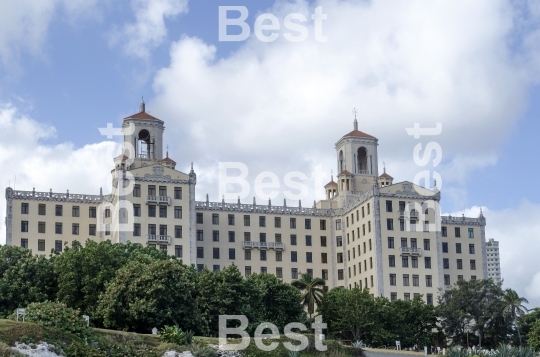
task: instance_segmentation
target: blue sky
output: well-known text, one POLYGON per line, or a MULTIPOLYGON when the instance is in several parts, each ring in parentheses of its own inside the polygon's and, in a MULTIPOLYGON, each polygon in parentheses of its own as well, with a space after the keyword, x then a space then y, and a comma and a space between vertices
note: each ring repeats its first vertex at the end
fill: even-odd
MULTIPOLYGON (((507 254, 503 261, 503 273, 540 305, 540 267, 532 255, 530 260, 521 253, 540 246, 540 224, 533 218, 540 214, 540 192, 531 187, 540 173, 538 135, 540 131, 540 6, 532 1, 515 2, 500 0, 417 2, 382 1, 160 0, 113 2, 101 0, 43 0, 39 6, 29 0, 7 0, 0 14, 0 124, 3 128, 0 143, 0 179, 5 187, 17 177, 17 188, 79 192, 96 192, 107 185, 112 145, 97 129, 109 123, 120 124, 122 118, 137 111, 141 95, 145 97, 148 111, 166 121, 165 140, 180 169, 185 171, 193 160, 199 179, 196 197, 201 200, 208 191, 212 200, 218 200, 218 162, 241 161, 251 169, 247 180, 252 183, 259 172, 274 171, 281 180, 288 171, 311 172, 321 167, 327 181, 335 168, 334 143, 352 128, 352 108, 358 108, 359 129, 379 138, 379 169, 385 160, 388 171, 398 181, 411 180, 421 168, 415 166, 411 155, 417 142, 404 132, 416 122, 429 127, 441 121, 444 131, 439 137, 420 141, 425 145, 432 139, 442 145, 443 161, 436 169, 442 176, 443 212, 476 215, 482 206, 488 219, 488 236, 499 239, 507 254), (301 43, 291 43, 281 37, 273 43, 263 43, 254 36, 243 42, 219 42, 218 8, 225 6, 247 6, 251 28, 257 15, 268 11, 282 21, 288 13, 303 13, 308 19, 316 6, 322 6, 329 18, 324 24, 325 44, 313 40, 313 22, 308 20, 309 38, 301 43)), ((319 198, 323 188, 311 187, 306 202, 319 198)), ((275 202, 283 200, 282 189, 275 202)), ((2 226, 0 242, 5 239, 2 226)))

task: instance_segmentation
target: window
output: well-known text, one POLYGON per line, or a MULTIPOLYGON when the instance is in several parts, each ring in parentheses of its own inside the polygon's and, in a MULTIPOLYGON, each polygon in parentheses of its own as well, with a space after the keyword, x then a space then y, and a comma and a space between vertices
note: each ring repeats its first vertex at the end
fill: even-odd
POLYGON ((41 215, 46 215, 46 205, 44 204, 39 204, 38 207, 38 214, 41 215))
POLYGON ((308 263, 312 263, 312 252, 306 252, 306 262, 308 263))
POLYGON ((413 275, 412 278, 413 282, 413 286, 419 286, 419 275, 413 275))
POLYGON ((427 269, 431 269, 431 257, 426 257, 424 258, 425 264, 425 268, 427 269))
POLYGON ((24 248, 28 248, 28 239, 26 238, 22 238, 21 241, 21 247, 24 248))
MULTIPOLYGON (((161 205, 159 207, 159 217, 162 218, 166 218, 167 216, 167 206, 161 205)), ((174 217, 177 218, 181 218, 179 217, 174 217)))
POLYGON ((229 248, 229 260, 235 260, 235 248, 229 248))
POLYGON ((444 284, 447 285, 451 285, 450 280, 450 275, 444 275, 444 284))
POLYGON ((275 217, 274 222, 275 228, 281 228, 281 217, 275 217))
POLYGON ((244 241, 251 241, 251 239, 250 232, 244 232, 244 241))
POLYGON ((260 236, 259 241, 262 242, 266 242, 266 233, 260 233, 260 236))
POLYGON ((456 261, 457 265, 457 269, 461 270, 462 269, 463 269, 462 259, 457 259, 456 261))
POLYGON ((403 256, 402 259, 402 267, 406 267, 410 266, 408 264, 408 258, 407 256, 403 256))
POLYGON ((167 225, 161 225, 159 226, 160 230, 160 235, 163 236, 167 236, 167 225))
POLYGON ((156 206, 154 205, 148 205, 148 216, 151 217, 156 217, 156 206))
POLYGON ((412 232, 416 232, 416 221, 414 220, 410 220, 410 231, 412 232))
POLYGON ((392 202, 391 200, 387 200, 386 203, 386 212, 392 212, 392 202))
POLYGON ((220 249, 218 248, 213 248, 213 259, 220 259, 220 249))
POLYGON ((235 224, 234 214, 229 214, 228 217, 228 225, 230 226, 234 226, 235 224))
POLYGON ((58 216, 62 216, 63 214, 63 206, 61 205, 56 205, 55 208, 55 215, 58 216))
POLYGON ((424 221, 423 228, 423 232, 429 232, 429 221, 424 221))
POLYGON ((397 293, 395 292, 391 292, 391 299, 389 300, 394 301, 398 300, 397 299, 397 293))
POLYGON ((418 268, 418 257, 411 257, 412 268, 418 268))
POLYGON ((468 228, 468 238, 474 238, 474 232, 473 228, 468 228))
POLYGON ((404 219, 400 219, 400 231, 405 231, 405 224, 404 219))
POLYGON ((447 228, 448 227, 444 226, 442 228, 442 237, 447 237, 447 228))
POLYGON ((391 267, 395 267, 395 255, 389 255, 389 266, 391 267))
POLYGON ((283 277, 283 271, 281 267, 276 267, 276 277, 280 279, 284 278, 283 277))
POLYGON ((276 261, 282 261, 282 252, 280 251, 276 251, 275 255, 276 257, 276 261))
POLYGON ((461 244, 462 243, 456 243, 456 252, 457 254, 461 254, 462 253, 461 244))
POLYGON ((430 275, 426 275, 426 287, 432 287, 432 276, 430 275))
POLYGON ((80 215, 80 207, 78 206, 73 206, 72 209, 72 216, 75 217, 79 217, 80 215))
POLYGON ((463 275, 459 275, 457 276, 458 280, 463 280, 463 275))
POLYGON ((401 246, 402 248, 406 248, 408 246, 407 239, 408 238, 401 238, 401 246))
POLYGON ((156 225, 154 224, 149 224, 148 227, 148 234, 152 235, 156 235, 156 225))
POLYGON ((214 225, 218 225, 219 223, 219 215, 217 214, 212 214, 212 224, 214 225))
POLYGON ((455 227, 455 237, 459 238, 461 236, 460 233, 460 227, 455 227))
POLYGON ((326 220, 322 219, 320 221, 320 230, 326 230, 326 220))
POLYGON ((321 278, 326 281, 327 279, 328 281, 328 271, 327 269, 323 269, 322 271, 321 278))
POLYGON ((341 230, 341 221, 342 220, 338 219, 336 221, 336 229, 337 231, 341 230))
POLYGON ((442 245, 442 252, 444 253, 448 253, 448 244, 447 242, 443 242, 442 245))
POLYGON ((156 194, 156 186, 154 185, 149 185, 148 188, 148 195, 155 196, 156 194))
POLYGON ((476 276, 474 275, 472 275, 471 278, 471 280, 476 280, 476 276))
POLYGON ((267 259, 267 251, 265 250, 261 250, 260 253, 260 260, 262 261, 266 261, 267 259))
POLYGON ((387 219, 387 230, 391 230, 395 229, 393 227, 393 219, 387 219))
POLYGON ((298 269, 296 268, 292 268, 291 271, 291 278, 294 279, 298 279, 298 269))
POLYGON ((57 222, 56 224, 55 222, 55 234, 62 234, 62 223, 57 222))
POLYGON ((390 285, 392 286, 396 286, 396 274, 390 274, 390 285))
POLYGON ((370 238, 369 240, 369 248, 370 252, 372 249, 372 242, 370 238))
POLYGON ((370 212, 370 205, 368 202, 367 207, 367 213, 369 216, 370 212))
POLYGON ((281 236, 281 234, 277 233, 275 235, 275 242, 278 243, 282 243, 281 236))
POLYGON ((338 272, 338 280, 343 280, 344 278, 343 269, 339 269, 338 272))
POLYGON ((29 204, 27 203, 22 203, 21 206, 21 214, 28 214, 29 212, 29 204))
POLYGON ((74 224, 76 223, 72 224, 72 234, 75 235, 79 235, 79 224, 74 224))
POLYGON ((62 242, 61 240, 60 240, 55 240, 55 251, 60 252, 62 252, 62 247, 63 249, 62 242))
POLYGON ((404 301, 410 301, 410 293, 404 293, 404 301))
POLYGON ((327 262, 327 253, 321 253, 321 263, 326 264, 327 262))
POLYGON ((409 274, 403 274, 403 286, 409 286, 409 274))
MULTIPOLYGON (((137 223, 135 223, 134 226, 133 236, 141 236, 141 225, 137 223)), ((90 235, 95 235, 95 229, 95 225, 90 225, 90 235), (92 234, 93 232, 94 234, 92 234)))
POLYGON ((21 232, 28 232, 28 221, 21 221, 21 232))
POLYGON ((370 269, 374 268, 373 267, 373 258, 371 257, 369 258, 370 264, 370 269))
POLYGON ((105 235, 110 235, 111 231, 110 230, 110 224, 106 224, 105 227, 105 235))
POLYGON ((229 231, 228 234, 228 241, 231 242, 235 242, 235 232, 233 231, 229 231))
POLYGON ((196 216, 196 223, 199 224, 203 224, 203 213, 197 213, 196 216))
POLYGON ((290 237, 290 244, 293 245, 297 245, 297 236, 295 234, 291 234, 290 237))
POLYGON ((244 226, 250 226, 250 216, 248 215, 244 215, 244 226))
POLYGON ((45 251, 45 240, 41 239, 39 240, 38 241, 38 251, 45 251))
POLYGON ((139 204, 135 204, 133 205, 134 211, 134 216, 136 217, 140 217, 141 215, 141 205, 139 204))
POLYGON ((203 230, 197 230, 197 241, 203 241, 203 230))
POLYGON ((133 192, 133 196, 136 197, 141 197, 141 189, 140 184, 135 184, 134 187, 133 192))
POLYGON ((305 229, 306 229, 310 230, 311 228, 311 219, 305 219, 305 229))
POLYGON ((469 253, 471 254, 475 254, 475 245, 473 244, 469 244, 469 253))
POLYGON ((445 269, 449 269, 449 260, 448 258, 444 258, 443 261, 443 268, 445 269))
POLYGON ((290 218, 290 228, 292 229, 296 229, 296 218, 290 218))
POLYGON ((297 252, 295 251, 291 251, 291 262, 297 262, 297 252))
POLYGON ((426 303, 429 305, 433 305, 433 294, 427 294, 426 303))
POLYGON ((174 199, 182 199, 182 188, 180 187, 175 187, 174 190, 174 199))
POLYGON ((476 270, 476 265, 475 260, 470 260, 470 269, 472 270, 476 270))
POLYGON ((324 247, 328 246, 327 245, 327 240, 326 236, 321 236, 320 238, 321 242, 321 246, 324 247))
POLYGON ((175 245, 175 257, 178 258, 182 258, 183 254, 182 247, 181 245, 175 245))
POLYGON ((424 250, 429 251, 430 249, 430 239, 424 239, 424 250))
POLYGON ((204 248, 202 247, 197 247, 197 258, 204 258, 204 248))
POLYGON ((417 248, 417 240, 416 238, 412 238, 410 239, 411 243, 411 248, 417 248))
POLYGON ((337 263, 343 263, 343 253, 337 253, 337 263))
POLYGON ((178 225, 176 225, 175 228, 175 238, 182 238, 182 226, 178 225))
POLYGON ((180 206, 175 206, 174 209, 174 218, 177 219, 181 219, 182 217, 182 207, 180 206))
POLYGON ((259 227, 266 227, 266 217, 264 216, 259 216, 259 227))
POLYGON ((106 218, 110 218, 111 216, 111 211, 108 207, 106 210, 105 208, 104 217, 106 218))
POLYGON ((218 230, 214 230, 212 235, 214 243, 215 242, 219 242, 219 232, 218 230))
POLYGON ((251 260, 251 250, 245 250, 244 253, 244 260, 251 260))
POLYGON ((306 241, 306 246, 312 246, 312 236, 310 235, 306 235, 305 239, 306 241))
POLYGON ((92 218, 96 218, 97 214, 97 210, 96 207, 90 207, 89 210, 89 217, 92 218))
POLYGON ((341 236, 337 236, 336 239, 336 244, 338 247, 343 246, 343 240, 341 236))
POLYGON ((245 275, 246 277, 251 275, 251 266, 246 266, 245 269, 245 275))
POLYGON ((38 222, 38 233, 45 233, 46 223, 44 222, 38 222))
POLYGON ((392 237, 388 237, 388 248, 394 248, 394 238, 392 237))

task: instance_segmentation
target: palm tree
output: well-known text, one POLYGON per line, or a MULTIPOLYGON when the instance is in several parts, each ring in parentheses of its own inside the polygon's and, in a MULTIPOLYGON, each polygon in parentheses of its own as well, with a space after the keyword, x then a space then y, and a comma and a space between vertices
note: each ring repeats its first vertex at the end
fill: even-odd
POLYGON ((529 303, 527 299, 519 296, 515 290, 509 288, 504 291, 504 303, 505 301, 504 311, 516 326, 518 333, 519 341, 521 347, 521 337, 518 323, 517 322, 517 318, 525 314, 528 309, 521 304, 525 303, 529 303))
POLYGON ((302 304, 307 308, 309 314, 310 320, 315 310, 315 305, 319 305, 324 294, 325 281, 320 278, 312 278, 310 274, 305 273, 301 274, 301 278, 292 282, 291 285, 303 292, 302 300, 302 304))

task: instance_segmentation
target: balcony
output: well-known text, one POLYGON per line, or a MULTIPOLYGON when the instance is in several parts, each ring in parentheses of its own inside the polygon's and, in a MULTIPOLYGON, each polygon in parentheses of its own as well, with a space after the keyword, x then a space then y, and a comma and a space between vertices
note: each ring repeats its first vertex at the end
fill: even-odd
POLYGON ((285 246, 283 243, 271 242, 265 242, 247 241, 243 241, 242 244, 242 248, 245 249, 252 249, 257 248, 263 250, 269 249, 280 250, 284 250, 285 246))
POLYGON ((400 252, 400 255, 404 255, 421 256, 422 254, 422 250, 421 248, 411 247, 401 247, 399 248, 400 252))
POLYGON ((146 243, 166 243, 170 245, 171 243, 171 236, 163 235, 157 235, 149 234, 147 235, 146 236, 146 243))
POLYGON ((151 195, 147 195, 146 198, 146 204, 152 203, 161 204, 165 204, 170 205, 171 203, 171 198, 167 196, 161 196, 151 195))
POLYGON ((419 217, 418 211, 414 210, 408 211, 400 210, 399 212, 399 216, 400 218, 409 219, 416 219, 416 221, 419 217))

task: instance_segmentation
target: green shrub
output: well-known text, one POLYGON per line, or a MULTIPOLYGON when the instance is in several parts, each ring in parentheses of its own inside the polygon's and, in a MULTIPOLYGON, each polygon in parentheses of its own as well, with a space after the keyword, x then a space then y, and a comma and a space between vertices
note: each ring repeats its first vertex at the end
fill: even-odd
POLYGON ((194 350, 192 353, 194 356, 195 357, 218 357, 218 353, 215 350, 208 346, 201 346, 194 350))
POLYGON ((191 344, 193 339, 193 332, 189 331, 183 332, 180 327, 176 326, 166 326, 159 331, 160 338, 163 342, 176 344, 177 345, 182 345, 191 344))
POLYGON ((25 356, 13 350, 6 344, 2 342, 0 342, 0 357, 6 357, 25 356))
POLYGON ((31 303, 26 309, 26 321, 35 323, 47 327, 53 327, 72 334, 84 339, 90 336, 90 330, 87 326, 87 323, 81 315, 79 310, 75 310, 68 307, 64 303, 50 302, 44 302, 42 303, 31 303))

